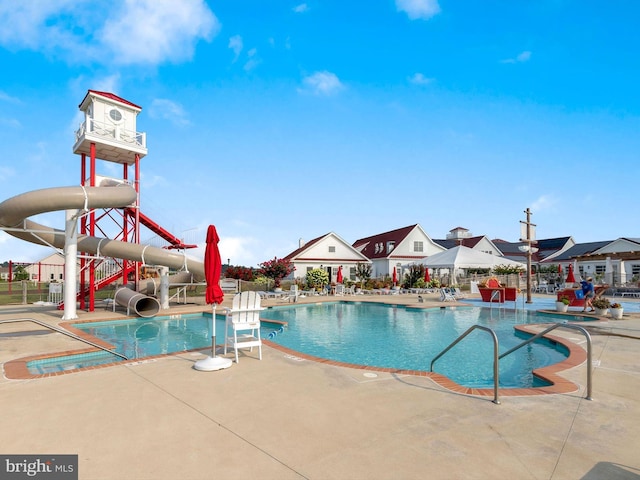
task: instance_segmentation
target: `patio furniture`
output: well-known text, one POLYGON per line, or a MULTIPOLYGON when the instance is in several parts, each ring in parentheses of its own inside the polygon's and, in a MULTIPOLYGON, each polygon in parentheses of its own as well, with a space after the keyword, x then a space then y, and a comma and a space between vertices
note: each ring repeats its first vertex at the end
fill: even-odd
POLYGON ((450 301, 455 302, 457 301, 455 297, 448 290, 444 288, 440 288, 440 301, 446 302, 450 301))
POLYGON ((264 309, 260 306, 261 298, 256 292, 251 291, 247 291, 234 295, 231 309, 226 309, 225 334, 226 342, 225 340, 224 352, 226 355, 228 347, 234 349, 236 363, 239 363, 238 354, 238 350, 249 348, 252 352, 254 347, 258 347, 259 359, 262 360, 260 329, 260 311, 264 309), (228 334, 231 329, 232 335, 228 334))

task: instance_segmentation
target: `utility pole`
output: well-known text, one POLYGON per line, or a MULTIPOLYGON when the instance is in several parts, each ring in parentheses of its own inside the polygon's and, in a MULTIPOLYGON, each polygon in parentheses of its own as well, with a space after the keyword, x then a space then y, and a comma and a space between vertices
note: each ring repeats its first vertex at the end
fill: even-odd
POLYGON ((537 248, 532 247, 532 244, 535 243, 535 226, 537 225, 531 223, 531 212, 528 207, 524 212, 526 215, 526 221, 520 221, 521 225, 521 236, 520 241, 526 242, 528 245, 519 247, 521 251, 527 251, 527 271, 526 284, 527 296, 526 303, 532 303, 531 275, 532 263, 532 254, 537 251, 537 248))

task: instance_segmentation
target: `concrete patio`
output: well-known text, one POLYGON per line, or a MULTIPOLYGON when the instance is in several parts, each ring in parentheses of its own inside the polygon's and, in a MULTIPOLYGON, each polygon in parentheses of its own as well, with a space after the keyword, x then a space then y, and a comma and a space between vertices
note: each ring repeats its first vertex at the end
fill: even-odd
MULTIPOLYGON (((592 333, 594 350, 593 401, 584 400, 585 364, 564 372, 564 376, 582 387, 571 394, 503 398, 500 406, 486 398, 451 393, 425 377, 377 372, 320 364, 264 346, 262 362, 248 353, 229 369, 202 373, 191 368, 206 352, 192 352, 47 378, 0 381, 3 427, 0 433, 3 454, 78 454, 80 479, 279 479, 490 479, 640 479, 640 397, 640 318, 636 314, 621 321, 602 322, 592 333)), ((76 341, 28 323, 0 324, 0 362, 36 354, 82 347, 76 341)), ((0 319, 33 317, 54 324, 59 323, 60 311, 26 306, 0 308, 0 319)), ((80 314, 82 319, 122 318, 122 314, 105 310, 80 314)), ((173 306, 172 312, 202 311, 205 305, 173 306)), ((393 297, 393 303, 415 303, 415 296, 393 297)), ((585 341, 574 331, 558 333, 580 343, 585 341)))

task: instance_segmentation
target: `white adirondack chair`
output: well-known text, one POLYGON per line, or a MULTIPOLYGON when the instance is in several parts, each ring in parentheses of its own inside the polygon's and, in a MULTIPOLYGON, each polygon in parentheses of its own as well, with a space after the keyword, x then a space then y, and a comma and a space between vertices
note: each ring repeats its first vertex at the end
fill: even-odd
POLYGON ((261 349, 262 343, 260 335, 260 311, 264 309, 260 306, 261 298, 257 292, 249 291, 245 291, 234 296, 231 310, 226 308, 225 335, 225 341, 224 352, 226 355, 228 347, 234 349, 236 363, 239 363, 238 354, 238 350, 248 348, 253 352, 253 347, 257 347, 260 361, 262 358, 262 353, 261 349))

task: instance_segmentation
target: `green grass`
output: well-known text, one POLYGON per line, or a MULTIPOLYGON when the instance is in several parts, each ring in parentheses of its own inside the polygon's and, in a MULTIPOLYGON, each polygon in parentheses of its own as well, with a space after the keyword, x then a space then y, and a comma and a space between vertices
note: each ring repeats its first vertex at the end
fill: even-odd
MULTIPOLYGON (((23 287, 20 281, 10 283, 5 281, 0 281, 0 306, 5 305, 11 305, 32 304, 39 301, 48 301, 49 297, 49 282, 37 283, 29 281, 27 285, 26 303, 24 300, 23 287)), ((95 294, 95 300, 101 300, 113 297, 115 290, 114 285, 98 291, 95 294)), ((206 287, 204 286, 195 286, 187 289, 187 297, 204 296, 206 287)))

